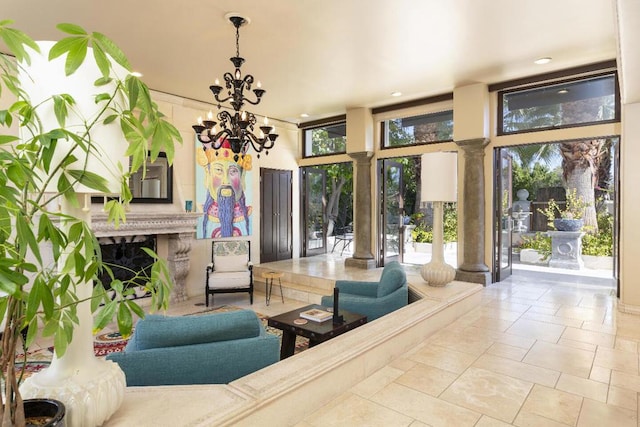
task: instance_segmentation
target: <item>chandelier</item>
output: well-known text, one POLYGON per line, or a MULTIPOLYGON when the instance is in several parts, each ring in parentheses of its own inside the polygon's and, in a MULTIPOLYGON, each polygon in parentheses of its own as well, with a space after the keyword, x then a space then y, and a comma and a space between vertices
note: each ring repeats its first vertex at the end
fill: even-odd
POLYGON ((269 149, 273 148, 278 135, 273 132, 273 127, 269 125, 268 120, 265 116, 263 125, 258 126, 260 131, 258 137, 254 133, 257 121, 253 113, 243 110, 245 103, 255 105, 259 104, 265 92, 258 80, 253 90, 254 77, 249 74, 242 76, 241 67, 245 60, 239 54, 239 28, 243 25, 249 23, 248 19, 236 14, 227 14, 226 16, 236 29, 236 56, 229 59, 236 69, 233 73, 227 72, 223 75, 225 94, 218 79, 210 87, 220 111, 224 102, 230 101, 233 112, 225 110, 218 112, 217 117, 219 123, 213 120, 213 114, 210 110, 206 119, 198 118, 198 124, 192 126, 199 140, 205 148, 209 147, 215 150, 219 149, 224 145, 232 150, 235 161, 246 154, 250 146, 258 153, 257 158, 263 150, 267 155, 269 149), (245 98, 245 90, 254 92, 255 100, 245 98))

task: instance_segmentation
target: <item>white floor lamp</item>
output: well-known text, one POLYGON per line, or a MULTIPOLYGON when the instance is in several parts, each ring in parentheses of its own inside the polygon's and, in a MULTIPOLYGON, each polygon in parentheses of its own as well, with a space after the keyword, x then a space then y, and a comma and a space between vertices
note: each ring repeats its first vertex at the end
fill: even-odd
POLYGON ((443 287, 455 278, 455 269, 444 261, 443 224, 443 202, 457 202, 457 152, 437 152, 423 154, 421 160, 421 203, 433 202, 433 227, 432 260, 421 268, 421 277, 431 286, 443 287))
MULTIPOLYGON (((26 379, 21 388, 22 396, 28 398, 43 397, 54 398, 63 402, 67 410, 67 427, 102 425, 118 408, 122 402, 126 385, 124 373, 114 362, 96 358, 94 354, 92 329, 93 319, 89 300, 79 304, 77 308, 78 324, 65 354, 61 357, 54 356, 49 368, 43 370, 26 379)), ((111 86, 95 86, 93 82, 102 75, 93 61, 88 60, 71 76, 65 76, 65 57, 50 61, 46 58, 54 42, 38 42, 42 54, 30 52, 31 64, 23 64, 27 74, 21 74, 22 85, 34 105, 42 104, 39 116, 45 130, 59 128, 50 98, 53 94, 69 93, 76 101, 74 112, 67 118, 67 128, 82 130, 84 123, 96 117, 102 108, 95 101, 96 94, 113 91, 111 86)), ((92 140, 99 142, 88 158, 87 169, 107 179, 110 190, 114 193, 120 192, 120 174, 115 164, 128 165, 128 158, 125 154, 128 145, 117 122, 110 125, 97 126, 92 129, 92 140)), ((96 191, 78 184, 75 189, 80 199, 80 208, 65 201, 61 202, 61 212, 83 220, 91 226, 90 195, 96 191)), ((58 151, 74 150, 81 163, 83 156, 73 141, 60 139, 58 143, 58 151)), ((92 294, 93 284, 84 282, 76 290, 77 296, 82 299, 89 298, 92 294)), ((55 155, 50 169, 60 160, 55 155)), ((56 193, 54 178, 51 191, 56 193)))

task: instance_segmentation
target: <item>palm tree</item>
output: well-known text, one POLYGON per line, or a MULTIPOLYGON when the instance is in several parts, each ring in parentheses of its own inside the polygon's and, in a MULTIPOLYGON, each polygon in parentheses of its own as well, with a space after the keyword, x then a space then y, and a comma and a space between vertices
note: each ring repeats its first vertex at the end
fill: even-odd
MULTIPOLYGON (((586 204, 585 213, 583 217, 584 223, 588 230, 595 234, 598 230, 597 218, 595 204, 595 189, 598 179, 598 172, 606 139, 592 139, 588 140, 581 140, 567 141, 560 143, 563 177, 567 189, 576 189, 576 196, 584 200, 586 204)), ((578 101, 561 104, 565 123, 571 123, 596 121, 602 113, 602 101, 598 98, 578 101)))

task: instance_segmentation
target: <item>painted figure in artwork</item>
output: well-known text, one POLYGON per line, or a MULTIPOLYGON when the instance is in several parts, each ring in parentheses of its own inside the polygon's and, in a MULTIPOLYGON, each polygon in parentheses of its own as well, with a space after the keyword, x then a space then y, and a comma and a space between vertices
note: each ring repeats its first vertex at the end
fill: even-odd
POLYGON ((250 155, 244 155, 235 162, 233 153, 228 142, 224 141, 220 149, 215 150, 205 145, 203 149, 196 151, 197 163, 205 169, 204 184, 207 190, 203 207, 202 238, 234 237, 250 234, 249 223, 249 218, 251 214, 251 206, 247 206, 245 195, 245 174, 252 168, 252 160, 250 155))

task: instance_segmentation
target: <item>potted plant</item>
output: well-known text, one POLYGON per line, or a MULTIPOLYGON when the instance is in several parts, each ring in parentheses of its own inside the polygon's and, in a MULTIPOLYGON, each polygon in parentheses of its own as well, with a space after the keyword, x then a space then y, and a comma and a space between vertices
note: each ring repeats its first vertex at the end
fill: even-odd
MULTIPOLYGON (((35 105, 30 101, 17 74, 31 59, 29 51, 39 52, 38 44, 22 32, 11 27, 12 21, 0 21, 0 37, 16 60, 0 54, 0 242, 0 314, 3 326, 0 342, 0 373, 3 386, 0 409, 2 425, 25 425, 25 415, 19 387, 24 371, 16 366, 16 354, 29 348, 37 336, 53 337, 55 356, 64 354, 78 324, 77 306, 89 300, 95 315, 94 331, 100 330, 115 318, 121 333, 126 337, 132 332, 134 314, 143 318, 144 311, 126 296, 136 290, 115 279, 109 285, 116 295, 112 300, 100 282, 95 282, 92 295, 86 298, 76 292, 80 283, 91 283, 102 270, 110 273, 109 267, 102 262, 98 240, 89 226, 79 218, 54 208, 62 201, 76 207, 79 203, 76 184, 101 192, 108 192, 105 178, 87 169, 87 159, 100 141, 94 140, 93 131, 99 126, 117 126, 128 142, 129 168, 122 166, 120 199, 110 200, 105 206, 110 220, 117 225, 126 220, 125 207, 132 196, 127 184, 129 175, 143 168, 149 151, 152 162, 162 150, 172 162, 175 144, 181 138, 175 127, 168 123, 151 99, 148 87, 138 78, 129 74, 120 79, 112 77, 113 62, 130 71, 126 57, 114 43, 102 34, 90 33, 75 25, 62 24, 57 27, 67 35, 50 49, 49 59, 66 56, 66 74, 71 75, 86 61, 94 61, 102 74, 94 85, 115 88, 94 97, 101 113, 77 127, 68 126, 67 121, 77 105, 72 96, 63 93, 35 105), (58 126, 54 129, 44 129, 39 111, 47 103, 53 103, 58 126), (63 140, 72 142, 71 149, 61 149, 63 140)), ((146 290, 151 294, 151 310, 167 308, 172 283, 166 263, 151 251, 146 251, 156 260, 149 275, 144 278, 146 290)))
POLYGON ((547 217, 549 227, 559 231, 577 231, 581 230, 584 224, 582 219, 584 215, 587 205, 582 196, 577 197, 577 189, 573 188, 566 191, 566 200, 564 208, 561 208, 554 199, 550 199, 545 209, 538 209, 538 211, 547 217))
POLYGON ((411 231, 411 236, 414 243, 414 247, 417 252, 430 252, 430 248, 433 241, 433 231, 424 224, 419 222, 411 231))

